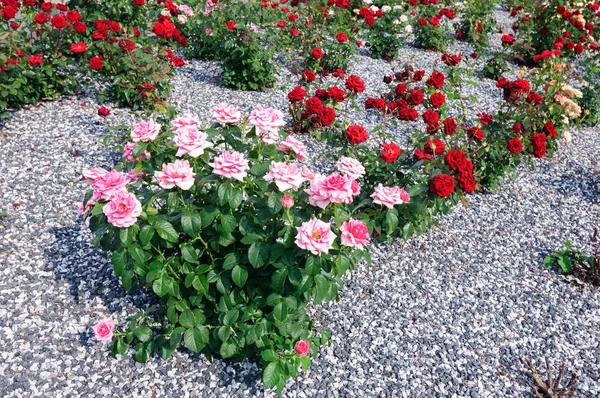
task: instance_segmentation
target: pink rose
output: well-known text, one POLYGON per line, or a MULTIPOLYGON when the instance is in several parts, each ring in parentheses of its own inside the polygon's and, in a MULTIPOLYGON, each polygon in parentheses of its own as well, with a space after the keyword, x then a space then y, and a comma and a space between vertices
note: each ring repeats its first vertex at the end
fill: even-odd
POLYGON ((214 163, 209 164, 213 169, 213 173, 228 178, 232 178, 242 182, 247 173, 245 172, 249 169, 248 160, 244 158, 242 153, 234 151, 225 151, 218 157, 214 159, 214 163))
POLYGON ((295 351, 296 351, 298 355, 303 356, 309 353, 310 349, 310 345, 308 341, 304 340, 299 340, 295 345, 295 351))
POLYGON ((188 114, 185 114, 171 121, 170 125, 172 130, 176 133, 180 128, 188 126, 197 127, 199 124, 198 120, 188 114))
POLYGON ((210 36, 212 32, 212 29, 207 27, 205 30, 205 34, 206 36, 210 36))
POLYGON ((145 174, 142 170, 138 173, 134 170, 136 169, 130 169, 127 173, 126 175, 130 182, 133 182, 141 179, 145 174))
POLYGON ((340 228, 341 234, 341 244, 345 246, 354 247, 362 250, 369 239, 369 232, 368 228, 364 222, 360 220, 354 219, 350 219, 349 221, 343 222, 340 228))
POLYGON ((399 187, 385 187, 380 184, 375 189, 374 193, 370 196, 373 198, 373 203, 380 204, 392 209, 394 205, 406 203, 410 202, 410 195, 403 189, 399 187))
POLYGON ((298 167, 295 163, 272 162, 269 167, 270 171, 265 175, 264 179, 267 181, 274 181, 280 191, 282 192, 288 189, 298 190, 302 184, 306 181, 298 167))
POLYGON ((278 149, 283 152, 288 154, 291 152, 293 152, 298 160, 304 160, 306 157, 306 148, 304 144, 298 140, 288 135, 283 143, 281 143, 278 149))
POLYGON ((257 136, 261 137, 263 142, 266 144, 274 144, 279 137, 279 128, 284 126, 285 122, 283 118, 283 113, 278 110, 271 108, 264 109, 259 104, 251 113, 248 119, 248 123, 256 128, 257 136))
POLYGON ((100 199, 106 200, 110 200, 114 194, 118 192, 122 192, 126 190, 126 186, 129 182, 128 178, 119 172, 115 170, 111 170, 111 171, 99 176, 94 180, 93 185, 93 191, 96 196, 100 199))
POLYGON ((319 256, 323 253, 327 253, 331 248, 336 236, 331 230, 330 224, 314 218, 301 224, 301 227, 297 227, 297 235, 295 241, 296 245, 300 248, 309 251, 314 254, 319 256))
POLYGON ((350 177, 339 175, 337 172, 325 177, 318 175, 311 181, 310 188, 304 191, 309 195, 309 203, 314 206, 317 206, 324 209, 330 203, 343 203, 350 204, 353 200, 353 183, 355 180, 350 177))
POLYGON ((140 142, 138 141, 146 142, 153 141, 157 137, 160 132, 160 126, 152 120, 139 122, 135 125, 131 133, 131 137, 133 142, 140 142))
POLYGON ((302 173, 302 175, 307 181, 311 181, 315 178, 316 174, 315 172, 307 168, 304 168, 301 173, 302 173))
POLYGON ((188 154, 192 157, 195 158, 204 154, 205 149, 212 147, 214 145, 207 141, 208 137, 206 133, 199 131, 195 125, 186 125, 179 127, 175 132, 176 135, 172 138, 179 151, 175 155, 179 157, 188 154))
POLYGON ((287 194, 284 194, 281 201, 282 203, 282 207, 287 209, 293 207, 294 203, 294 201, 293 197, 287 194))
POLYGON ((188 6, 184 4, 185 5, 179 5, 178 7, 179 11, 181 11, 188 17, 190 17, 194 15, 194 13, 192 9, 188 6))
POLYGON ((85 179, 85 181, 91 184, 99 177, 109 172, 103 168, 99 167, 95 167, 88 170, 84 170, 82 174, 85 179))
POLYGON ((129 162, 134 162, 138 160, 145 159, 150 159, 150 154, 148 151, 144 151, 137 159, 133 155, 133 150, 136 144, 133 142, 129 142, 124 146, 123 151, 123 158, 124 158, 129 162))
POLYGON ((336 168, 344 175, 352 178, 357 179, 361 178, 365 173, 365 169, 359 161, 353 158, 346 157, 342 157, 336 164, 336 168))
POLYGON ((92 327, 96 339, 102 342, 110 342, 113 336, 114 324, 111 318, 106 318, 99 321, 96 325, 92 327))
POLYGON ((141 204, 134 195, 128 192, 121 191, 121 192, 116 193, 108 203, 104 205, 103 212, 106 216, 109 223, 119 228, 126 228, 136 223, 137 217, 141 214, 142 210, 141 204))
POLYGON ((195 174, 191 168, 188 160, 176 160, 175 162, 164 165, 161 171, 156 172, 155 175, 159 181, 159 185, 164 189, 170 189, 176 186, 184 190, 189 190, 194 183, 194 178, 195 174))
POLYGON ((231 104, 219 103, 212 111, 212 118, 217 121, 223 124, 233 124, 238 123, 242 115, 238 108, 231 104))

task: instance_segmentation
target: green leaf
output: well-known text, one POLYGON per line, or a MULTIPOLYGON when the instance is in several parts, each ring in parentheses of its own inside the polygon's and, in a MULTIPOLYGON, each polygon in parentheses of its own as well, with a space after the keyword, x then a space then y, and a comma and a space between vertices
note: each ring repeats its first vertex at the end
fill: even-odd
POLYGON ((147 349, 142 348, 138 350, 137 350, 135 354, 135 358, 136 362, 140 363, 144 363, 146 362, 148 358, 148 354, 146 350, 147 349))
POLYGON ((198 353, 205 347, 206 341, 203 336, 199 328, 195 327, 193 328, 187 329, 184 335, 184 344, 186 348, 193 352, 198 353))
POLYGON ((315 285, 314 300, 315 304, 318 304, 326 297, 329 290, 329 281, 322 275, 320 274, 315 276, 315 285))
POLYGON ((248 276, 248 271, 246 267, 242 265, 237 265, 233 268, 232 273, 232 277, 233 281, 238 287, 242 288, 245 284, 247 280, 248 276))
POLYGON ((127 254, 124 249, 120 249, 114 252, 113 251, 111 258, 111 262, 113 263, 115 275, 119 278, 122 274, 127 265, 127 254))
POLYGON ((219 351, 220 355, 224 358, 229 358, 235 355, 238 349, 237 345, 231 342, 223 342, 221 346, 219 351))
POLYGON ((134 147, 132 153, 135 158, 137 158, 139 157, 146 151, 148 144, 147 142, 143 142, 139 141, 141 142, 137 142, 134 147))
POLYGON ((242 190, 238 188, 234 188, 231 193, 231 195, 228 201, 229 205, 232 209, 236 209, 242 203, 243 197, 243 192, 242 190))
POLYGON ((186 262, 194 264, 198 263, 198 255, 193 247, 189 245, 184 245, 179 249, 181 249, 181 253, 183 258, 186 262))
POLYGON ((269 249, 268 245, 264 242, 256 242, 251 245, 248 251, 248 258, 250 263, 254 268, 258 268, 264 265, 267 261, 269 257, 269 249))
POLYGON ((237 220, 236 219, 233 215, 223 214, 222 214, 220 218, 223 232, 228 233, 229 233, 233 232, 236 228, 237 224, 237 220))
POLYGON ((154 228, 150 225, 144 225, 144 226, 141 230, 139 238, 142 245, 145 246, 150 242, 153 237, 155 232, 154 228))
POLYGON ((127 249, 129 253, 136 263, 141 264, 145 264, 151 257, 151 255, 143 250, 137 243, 132 245, 127 249))
POLYGON ((236 307, 227 312, 224 317, 223 322, 225 325, 230 325, 234 323, 238 320, 239 316, 239 311, 236 307))
POLYGON ((181 218, 181 223, 182 229, 188 236, 192 237, 196 237, 200 234, 202 226, 202 221, 199 213, 187 209, 182 211, 181 218))
POLYGON ((270 362, 263 371, 262 378, 264 384, 266 389, 274 387, 278 384, 281 377, 281 372, 279 362, 270 362))
POLYGON ((301 364, 302 370, 306 372, 309 368, 311 363, 311 359, 309 355, 305 355, 300 357, 301 364))
POLYGON ((162 274, 159 278, 154 281, 152 286, 153 290, 158 296, 162 297, 166 295, 171 289, 171 282, 169 278, 164 274, 162 274))
POLYGON ((128 247, 133 241, 135 234, 135 226, 132 226, 128 228, 120 228, 119 233, 120 239, 124 247, 128 247))
POLYGON ((399 222, 398 217, 394 209, 387 211, 386 218, 386 233, 391 236, 398 227, 399 222))
POLYGON ((152 330, 146 326, 142 326, 135 329, 135 334, 138 339, 143 342, 146 342, 150 340, 152 336, 152 330))
POLYGON ((288 310, 286 301, 284 300, 275 305, 273 312, 275 319, 281 322, 285 321, 286 318, 288 313, 288 310))
POLYGON ((550 255, 550 256, 545 257, 543 261, 543 266, 546 268, 551 267, 554 263, 554 256, 550 255))
POLYGON ((268 207, 272 214, 278 213, 282 208, 282 202, 281 204, 282 195, 278 193, 274 192, 271 192, 269 197, 268 200, 268 207))
POLYGON ((193 313, 190 309, 186 309, 184 312, 179 315, 179 324, 183 327, 188 329, 193 327, 196 326, 195 322, 195 318, 193 313))
POLYGON ((179 234, 175 229, 172 224, 167 221, 159 219, 154 219, 152 223, 161 238, 166 240, 170 242, 178 242, 179 238, 179 234))
POLYGON ((261 354, 263 361, 268 362, 274 362, 278 360, 280 358, 279 357, 275 351, 268 349, 266 350, 264 350, 261 354))
POLYGON ((276 271, 272 276, 272 284, 271 284, 275 292, 282 294, 288 275, 288 271, 287 267, 285 268, 281 268, 276 271))

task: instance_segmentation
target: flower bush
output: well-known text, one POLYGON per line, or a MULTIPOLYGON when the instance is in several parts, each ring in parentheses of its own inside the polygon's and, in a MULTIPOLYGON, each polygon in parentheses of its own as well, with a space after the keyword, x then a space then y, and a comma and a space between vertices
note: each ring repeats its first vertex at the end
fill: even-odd
MULTIPOLYGON (((263 378, 266 387, 276 386, 280 392, 287 378, 296 376, 300 367, 307 369, 310 363, 309 353, 328 341, 327 331, 317 329, 305 310, 306 304, 337 299, 342 276, 360 260, 369 258, 365 245, 369 240, 369 232, 364 222, 355 217, 353 204, 361 187, 345 167, 341 173, 320 175, 299 163, 306 153, 290 136, 284 139, 280 131, 282 113, 257 106, 246 118, 233 106, 222 104, 213 111, 213 125, 204 125, 189 115, 140 122, 132 128, 121 168, 113 170, 92 169, 84 174, 94 189, 85 197, 82 211, 89 216, 90 227, 95 234, 95 242, 110 252, 115 274, 120 278, 125 289, 146 288, 159 297, 158 304, 133 317, 125 331, 115 331, 111 346, 114 354, 125 354, 128 345, 134 348, 136 360, 144 362, 152 352, 166 358, 181 345, 192 351, 228 358, 260 357, 264 365, 263 378)), ((96 334, 108 339, 110 324, 97 326, 96 334)))

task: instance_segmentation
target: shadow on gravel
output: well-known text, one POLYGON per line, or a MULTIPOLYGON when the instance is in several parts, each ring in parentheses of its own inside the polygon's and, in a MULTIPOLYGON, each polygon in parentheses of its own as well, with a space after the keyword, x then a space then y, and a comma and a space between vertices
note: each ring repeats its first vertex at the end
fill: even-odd
POLYGON ((554 189, 561 194, 566 196, 571 195, 576 195, 591 203, 600 203, 600 175, 593 175, 590 170, 585 169, 581 167, 576 167, 578 174, 576 177, 571 174, 565 174, 558 176, 551 175, 546 177, 538 178, 536 181, 543 185, 554 189))
POLYGON ((190 66, 178 68, 178 74, 193 82, 198 83, 203 83, 217 87, 221 87, 222 83, 220 68, 216 71, 214 67, 203 69, 195 68, 190 66))

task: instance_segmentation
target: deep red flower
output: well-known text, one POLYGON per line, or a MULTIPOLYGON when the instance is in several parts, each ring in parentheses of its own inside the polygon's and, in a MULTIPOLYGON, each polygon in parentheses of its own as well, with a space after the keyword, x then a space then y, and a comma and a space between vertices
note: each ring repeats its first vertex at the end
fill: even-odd
POLYGON ((439 92, 435 92, 437 93, 432 94, 429 99, 431 105, 434 107, 439 109, 445 103, 446 99, 446 98, 443 93, 439 92))
POLYGON ((435 87, 436 89, 440 89, 443 85, 445 80, 445 78, 444 74, 440 73, 441 72, 433 71, 431 77, 427 80, 426 84, 435 87))
POLYGON ((357 125, 350 125, 346 130, 346 136, 349 142, 353 144, 358 144, 366 141, 369 137, 366 131, 363 126, 357 125))
POLYGON ((310 70, 304 70, 302 74, 303 79, 307 82, 312 82, 316 80, 316 76, 315 73, 310 70))
POLYGON ((512 153, 517 154, 515 153, 519 153, 522 151, 523 147, 521 140, 517 138, 513 138, 508 141, 507 146, 507 150, 512 153))
POLYGON ((451 135, 455 133, 457 129, 457 125, 455 120, 453 118, 449 117, 443 121, 444 131, 446 135, 451 135))
POLYGON ((231 31, 235 30, 236 21, 229 20, 226 24, 226 28, 231 31))
POLYGON ((345 33, 341 32, 339 32, 336 37, 338 41, 338 42, 342 43, 348 41, 348 37, 345 33))
POLYGON ((310 114, 317 114, 321 111, 323 107, 323 103, 322 102, 319 98, 315 97, 312 97, 307 99, 305 106, 306 107, 306 111, 310 114))
POLYGON ((475 126, 473 126, 467 131, 468 135, 477 141, 482 141, 485 136, 485 134, 479 127, 475 126))
POLYGON ((110 114, 110 110, 106 107, 105 106, 101 106, 98 110, 98 115, 104 117, 108 116, 110 114))
POLYGON ((554 124, 550 121, 545 124, 543 129, 547 136, 554 138, 557 137, 557 132, 554 124))
POLYGON ((345 84, 347 89, 355 93, 359 93, 363 92, 365 88, 365 84, 364 83, 359 77, 355 75, 351 75, 346 79, 346 83, 345 84))
POLYGON ((453 171, 458 171, 465 168, 465 165, 467 161, 466 155, 463 151, 457 150, 449 150, 445 157, 445 162, 449 167, 453 171))
POLYGON ((90 67, 94 70, 100 70, 103 66, 103 61, 101 57, 97 56, 92 58, 91 58, 89 62, 90 67))
POLYGON ((288 100, 293 104, 301 101, 305 99, 306 94, 306 90, 299 86, 297 86, 288 93, 288 100))
POLYGON ((32 55, 28 56, 28 64, 34 67, 40 66, 41 65, 43 60, 41 54, 34 54, 36 55, 32 55))
POLYGON ((81 41, 76 43, 71 44, 70 49, 72 53, 76 54, 80 54, 84 53, 87 49, 87 46, 85 42, 81 41))
POLYGON ((54 15, 51 19, 51 23, 55 29, 61 30, 67 26, 67 22, 66 21, 62 16, 58 15, 54 15))
POLYGON ((336 118, 336 114, 334 108, 330 107, 324 106, 321 111, 317 114, 317 117, 316 122, 322 125, 323 126, 329 126, 334 122, 336 118))
POLYGON ((421 104, 422 104, 425 95, 418 87, 409 91, 409 95, 407 99, 407 103, 411 105, 417 106, 421 104))
POLYGON ((423 120, 426 124, 433 125, 437 125, 439 122, 439 114, 435 111, 428 109, 422 115, 423 120))
POLYGON ((316 59, 320 59, 323 55, 323 51, 319 48, 313 48, 313 50, 311 52, 312 56, 316 59))
POLYGON ((449 197, 454 191, 455 187, 455 183, 454 178, 448 175, 444 174, 438 174, 430 180, 430 190, 434 195, 445 198, 449 197))
POLYGON ((383 148, 380 155, 383 160, 388 163, 392 163, 395 162, 402 152, 401 148, 392 142, 388 143, 382 143, 381 146, 383 148))
POLYGON ((339 103, 343 102, 346 98, 346 92, 343 90, 336 86, 333 86, 328 89, 328 92, 329 98, 333 99, 334 101, 339 103))
POLYGON ((434 154, 439 155, 441 155, 445 153, 445 147, 444 143, 440 140, 439 139, 435 139, 433 140, 428 140, 424 147, 425 152, 432 155, 434 154))

